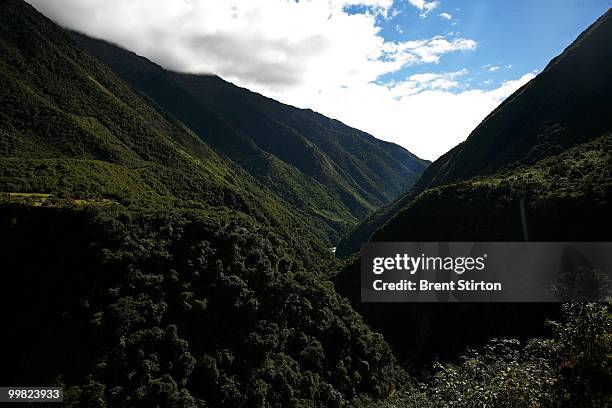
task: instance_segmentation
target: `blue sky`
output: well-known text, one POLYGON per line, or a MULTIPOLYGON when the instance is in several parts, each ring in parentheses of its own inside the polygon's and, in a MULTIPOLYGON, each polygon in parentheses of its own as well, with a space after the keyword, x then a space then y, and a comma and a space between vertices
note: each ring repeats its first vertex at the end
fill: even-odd
POLYGON ((121 45, 171 70, 204 74, 215 74, 238 85, 295 106, 314 110, 385 140, 397 143, 423 158, 433 160, 467 138, 482 119, 517 89, 531 80, 557 55, 612 5, 612 0, 258 0, 27 0, 43 13, 62 25, 121 45))
MULTIPOLYGON (((612 1, 598 0, 571 1, 549 0, 491 0, 454 0, 442 2, 424 18, 419 16, 420 11, 406 2, 395 1, 392 8, 401 12, 395 17, 378 19, 382 37, 392 41, 401 41, 417 38, 428 38, 436 35, 459 36, 475 40, 479 45, 474 52, 449 54, 436 65, 439 71, 454 71, 465 68, 471 73, 461 79, 465 87, 474 86, 485 89, 492 89, 516 73, 523 73, 535 70, 542 70, 551 59, 558 54, 612 5, 612 1), (440 17, 441 12, 451 16, 450 20, 440 17), (500 68, 492 71, 492 67, 500 68)), ((400 80, 413 73, 428 72, 430 67, 422 65, 405 68, 385 76, 381 80, 391 79, 400 80)))

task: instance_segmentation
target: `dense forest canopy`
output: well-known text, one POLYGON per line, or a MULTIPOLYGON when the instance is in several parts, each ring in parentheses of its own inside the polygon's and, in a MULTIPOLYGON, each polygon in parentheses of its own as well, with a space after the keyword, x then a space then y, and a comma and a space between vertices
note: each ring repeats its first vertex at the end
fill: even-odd
POLYGON ((11 330, 5 333, 2 382, 8 384, 64 384, 67 401, 85 406, 284 406, 340 406, 362 393, 377 398, 386 397, 405 377, 388 346, 334 290, 331 284, 321 277, 324 265, 313 265, 307 254, 299 253, 274 232, 243 215, 227 210, 142 211, 117 207, 103 209, 93 208, 30 207, 21 205, 3 205, 0 212, 2 236, 12 238, 3 244, 6 270, 10 271, 2 288, 3 310, 19 310, 5 319, 11 330))

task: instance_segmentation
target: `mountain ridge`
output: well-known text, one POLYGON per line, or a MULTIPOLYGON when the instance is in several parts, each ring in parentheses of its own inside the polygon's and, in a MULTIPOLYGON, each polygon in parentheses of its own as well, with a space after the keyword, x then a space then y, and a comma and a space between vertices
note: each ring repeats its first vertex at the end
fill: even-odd
POLYGON ((73 39, 112 68, 125 80, 190 127, 205 141, 243 167, 257 179, 296 206, 322 219, 337 230, 337 238, 352 225, 379 206, 390 201, 405 190, 418 176, 429 162, 419 159, 403 148, 388 142, 381 141, 366 133, 349 127, 340 122, 308 109, 296 108, 229 83, 217 76, 177 73, 167 70, 143 57, 105 41, 92 39, 76 32, 69 32, 73 39))

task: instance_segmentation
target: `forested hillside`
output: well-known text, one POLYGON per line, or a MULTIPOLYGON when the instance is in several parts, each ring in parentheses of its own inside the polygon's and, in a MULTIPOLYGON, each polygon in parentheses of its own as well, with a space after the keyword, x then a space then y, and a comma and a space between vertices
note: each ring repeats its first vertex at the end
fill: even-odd
MULTIPOLYGON (((403 208, 372 236, 371 240, 377 242, 392 241, 522 241, 526 238, 535 241, 611 241, 612 217, 609 206, 612 195, 612 180, 610 172, 612 168, 612 135, 609 134, 572 148, 559 155, 544 159, 534 164, 462 182, 427 189, 403 208), (521 214, 521 201, 525 210, 524 224, 521 214)), ((433 304, 359 304, 359 262, 355 256, 335 279, 338 291, 352 299, 355 306, 375 329, 383 333, 401 357, 413 363, 419 363, 423 357, 434 353, 447 358, 455 356, 469 345, 474 345, 494 336, 519 336, 524 338, 542 334, 545 319, 558 316, 558 305, 506 304, 433 304), (396 325, 397 316, 402 316, 403 326, 396 325)))
POLYGON ((7 346, 2 352, 1 384, 51 384, 64 386, 66 406, 105 407, 302 406, 341 406, 354 398, 385 398, 405 377, 384 339, 372 332, 326 279, 333 263, 325 224, 288 204, 232 162, 220 156, 178 120, 134 91, 108 68, 75 45, 65 32, 21 0, 6 0, 0 3, 0 235, 3 259, 2 320, 7 324, 4 337, 7 346))
POLYGON ((216 76, 183 74, 167 71, 142 57, 108 43, 86 37, 77 33, 70 33, 74 40, 109 66, 123 78, 196 132, 200 138, 242 166, 257 179, 303 211, 328 223, 336 232, 332 239, 339 237, 366 215, 379 206, 389 203, 414 183, 429 163, 416 157, 402 147, 376 139, 370 135, 314 112, 285 105, 227 82, 216 76))
POLYGON ((0 235, 3 239, 4 283, 1 290, 3 321, 12 329, 4 333, 2 384, 63 384, 67 406, 183 407, 340 406, 359 395, 384 398, 405 379, 383 338, 371 332, 350 305, 335 293, 331 284, 320 278, 322 268, 295 254, 295 250, 273 231, 228 208, 211 211, 143 211, 120 208, 37 208, 4 205, 0 209, 0 235))
POLYGON ((136 202, 153 206, 182 206, 191 200, 198 206, 215 205, 228 206, 254 216, 260 221, 284 231, 287 238, 305 239, 301 244, 307 246, 328 246, 325 224, 296 211, 258 183, 238 166, 222 158, 181 123, 134 92, 109 69, 78 48, 62 30, 24 4, 10 0, 3 3, 3 11, 0 21, 0 146, 0 191, 6 193, 43 193, 83 200, 105 199, 124 204, 136 202))

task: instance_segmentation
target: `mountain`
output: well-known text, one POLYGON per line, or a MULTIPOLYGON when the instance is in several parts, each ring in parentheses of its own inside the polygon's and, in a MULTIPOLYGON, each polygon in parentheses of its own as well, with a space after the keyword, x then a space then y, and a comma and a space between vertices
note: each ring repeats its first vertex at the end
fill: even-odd
POLYGON ((325 221, 333 228, 332 241, 337 239, 360 220, 375 209, 390 202, 406 190, 420 175, 429 163, 418 158, 400 146, 379 140, 367 134, 307 109, 299 109, 283 104, 227 82, 217 76, 184 74, 168 71, 146 59, 114 45, 72 32, 71 36, 76 42, 114 70, 119 76, 188 126, 205 142, 243 167, 254 177, 301 210, 325 221))
POLYGON ((334 261, 324 226, 268 189, 236 164, 216 152, 183 123, 133 89, 110 69, 75 44, 66 32, 21 0, 3 0, 0 4, 0 240, 3 283, 0 287, 0 319, 4 321, 1 384, 62 385, 65 406, 128 407, 345 406, 356 398, 379 399, 387 396, 406 378, 387 344, 366 326, 361 318, 326 280, 334 261))
MULTIPOLYGON (((346 255, 356 250, 376 231, 414 201, 426 189, 499 173, 493 179, 502 179, 520 184, 520 180, 530 176, 528 169, 531 165, 540 170, 544 159, 563 154, 567 150, 607 135, 612 129, 612 110, 609 97, 612 92, 610 69, 612 65, 612 49, 608 46, 612 38, 612 12, 608 11, 581 35, 560 55, 553 59, 539 75, 508 98, 481 122, 466 140, 438 159, 427 169, 412 189, 388 206, 379 210, 365 220, 338 245, 338 254, 346 255)), ((554 187, 545 184, 557 179, 554 174, 550 174, 547 180, 542 180, 540 188, 553 194, 558 193, 554 187)), ((458 197, 449 192, 453 202, 438 202, 434 208, 448 206, 449 210, 458 197)), ((448 227, 455 226, 458 236, 468 232, 453 221, 448 227)), ((405 232, 407 236, 417 236, 412 224, 405 232)), ((599 150, 599 156, 605 165, 607 151, 599 150)), ((516 220, 518 213, 517 207, 512 210, 515 225, 521 225, 516 220)), ((592 169, 587 169, 585 175, 600 176, 592 169)), ((542 228, 540 233, 554 238, 553 230, 548 234, 542 228)), ((585 154, 592 154, 591 147, 585 145, 585 154)), ((558 166, 570 166, 563 158, 558 166)), ((493 229, 486 229, 483 233, 489 235, 493 229)), ((427 221, 435 222, 434 218, 428 216, 427 221)), ((579 155, 582 148, 578 147, 575 154, 579 155)), ((545 163, 553 164, 556 160, 552 159, 545 163)), ((588 214, 585 207, 580 213, 588 214)), ((578 179, 572 184, 582 184, 578 179)), ((523 237, 521 232, 513 237, 523 237)))
MULTIPOLYGON (((363 223, 339 248, 348 253, 359 248, 363 242, 477 241, 612 241, 612 102, 609 97, 612 90, 612 50, 609 46, 612 35, 612 11, 608 11, 580 36, 539 75, 506 100, 473 131, 467 140, 434 162, 410 191, 363 223)), ((336 278, 336 289, 349 298, 374 329, 381 332, 402 358, 415 363, 431 353, 453 358, 462 350, 492 337, 540 335, 545 320, 558 315, 560 308, 554 304, 359 304, 359 260, 355 254, 336 278)))
POLYGON ((326 233, 277 196, 264 188, 238 166, 220 156, 183 124, 136 93, 107 67, 76 46, 65 32, 24 5, 11 1, 2 3, 8 14, 3 15, 1 28, 0 89, 0 191, 10 194, 42 193, 82 200, 108 200, 122 204, 136 202, 171 206, 196 200, 203 206, 226 206, 247 213, 265 224, 285 231, 285 237, 295 236, 295 229, 304 229, 305 246, 328 246, 326 233))

